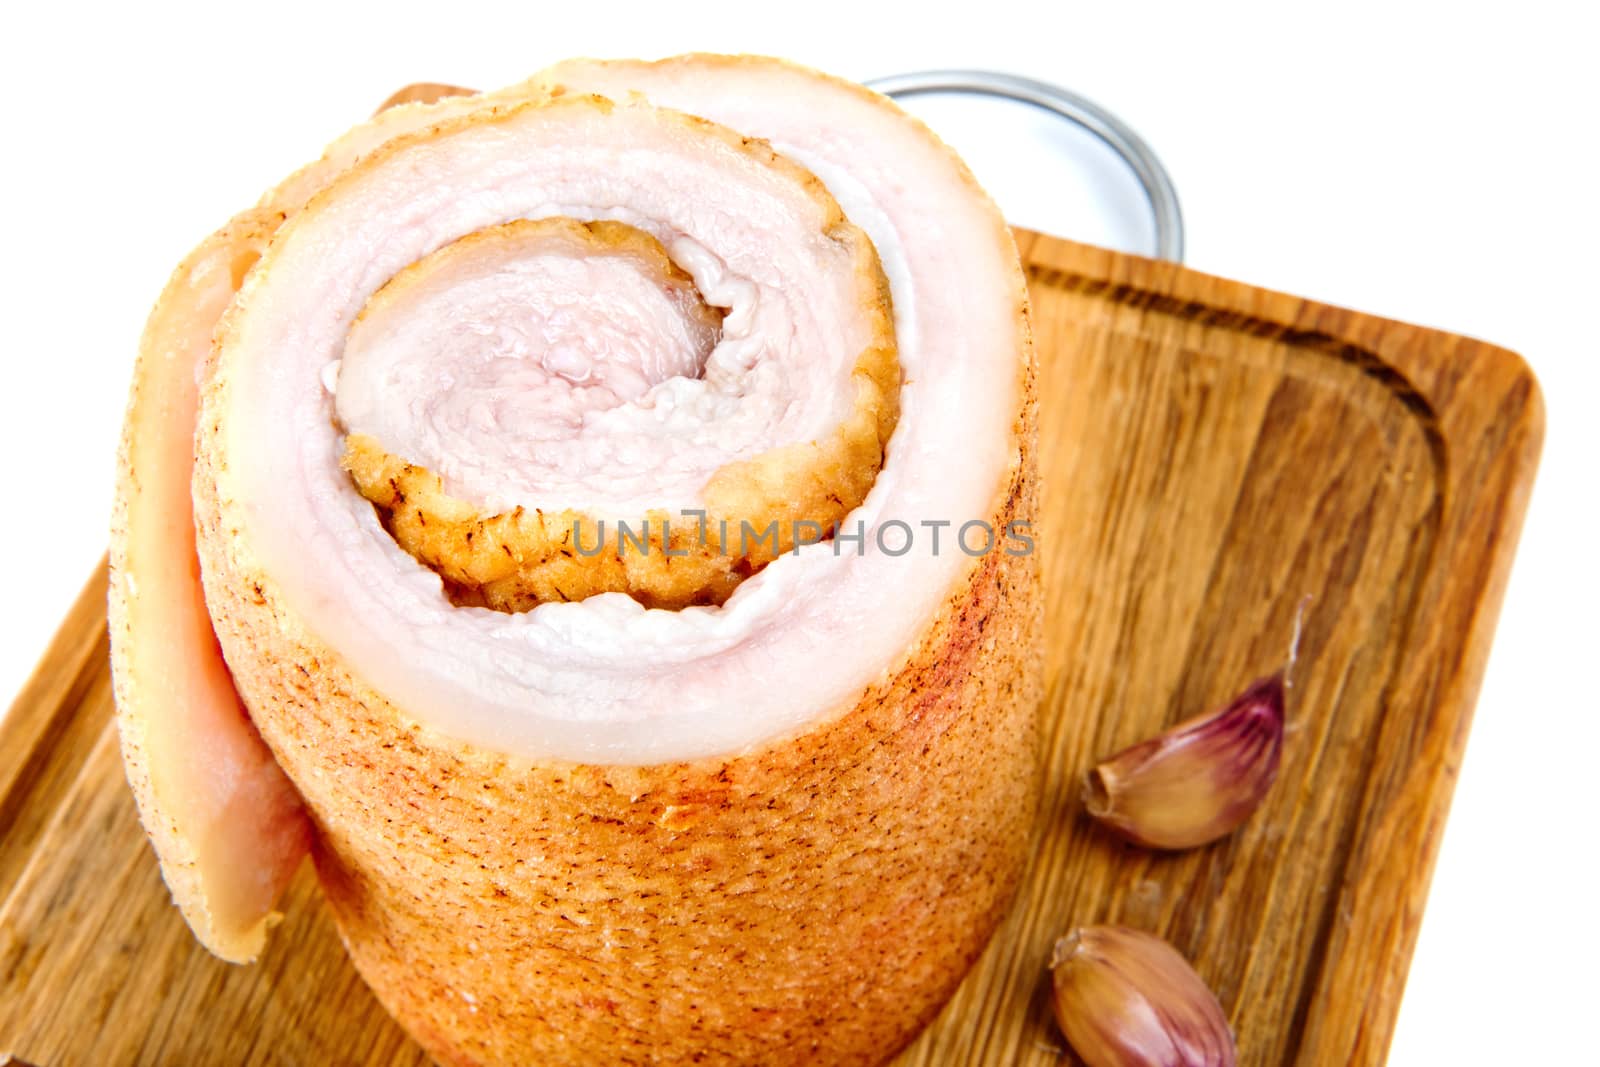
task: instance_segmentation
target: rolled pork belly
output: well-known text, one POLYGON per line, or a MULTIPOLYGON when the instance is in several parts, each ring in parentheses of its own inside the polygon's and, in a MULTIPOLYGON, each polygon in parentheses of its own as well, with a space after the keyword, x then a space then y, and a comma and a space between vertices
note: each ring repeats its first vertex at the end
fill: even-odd
POLYGON ((570 61, 496 94, 434 90, 379 113, 210 239, 178 269, 146 330, 124 437, 111 581, 113 663, 128 776, 174 897, 201 942, 227 960, 251 960, 264 948, 276 899, 308 848, 349 954, 383 1005, 444 1064, 876 1063, 906 1045, 951 995, 1003 916, 1023 866, 1035 801, 1040 597, 1033 543, 1035 377, 1023 278, 1008 228, 960 160, 921 124, 867 89, 774 59, 689 55, 659 62, 570 61))

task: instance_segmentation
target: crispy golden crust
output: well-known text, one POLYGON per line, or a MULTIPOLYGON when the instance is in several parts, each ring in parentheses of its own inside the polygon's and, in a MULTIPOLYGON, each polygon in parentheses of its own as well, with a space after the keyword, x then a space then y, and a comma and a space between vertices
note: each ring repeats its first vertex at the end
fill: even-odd
MULTIPOLYGON (((858 305, 871 338, 852 368, 852 411, 824 438, 779 446, 753 458, 727 463, 705 484, 703 518, 656 511, 643 515, 606 516, 525 508, 489 515, 446 493, 437 474, 386 451, 375 438, 351 434, 343 461, 361 494, 378 508, 381 520, 403 550, 442 577, 454 602, 518 613, 551 601, 575 601, 606 592, 625 592, 646 606, 669 609, 724 603, 740 582, 803 541, 820 541, 866 498, 882 466, 884 450, 897 422, 900 375, 889 286, 870 238, 846 220, 830 194, 808 173, 804 183, 829 213, 826 235, 851 251, 858 305)), ((438 250, 399 274, 374 295, 361 317, 378 314, 451 263, 506 242, 563 241, 592 253, 633 255, 668 288, 691 284, 655 238, 621 222, 520 221, 470 235, 438 250)), ((740 149, 773 167, 779 159, 763 141, 738 137, 740 149)), ((582 106, 590 98, 574 97, 568 106, 582 106)), ((794 174, 796 166, 784 160, 781 169, 794 174)), ((703 317, 715 314, 696 299, 703 317)), ((720 128, 693 118, 700 128, 720 128)))
POLYGON ((522 507, 490 516, 445 493, 438 475, 388 454, 371 436, 350 435, 343 462, 361 494, 375 505, 385 526, 403 550, 440 575, 453 602, 463 606, 484 606, 507 612, 525 611, 546 602, 579 600, 605 592, 627 592, 647 607, 671 608, 724 602, 749 570, 747 561, 722 552, 710 539, 700 539, 697 520, 656 511, 630 520, 625 531, 579 512, 529 510, 522 507))

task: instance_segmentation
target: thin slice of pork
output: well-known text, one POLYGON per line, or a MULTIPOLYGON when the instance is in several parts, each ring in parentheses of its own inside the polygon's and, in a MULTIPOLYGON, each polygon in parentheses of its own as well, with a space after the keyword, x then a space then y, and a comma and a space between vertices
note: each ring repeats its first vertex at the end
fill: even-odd
POLYGON ((190 494, 198 379, 218 320, 282 219, 276 212, 247 211, 202 244, 179 266, 150 319, 140 349, 120 454, 113 529, 108 609, 119 729, 128 777, 174 898, 201 942, 225 960, 248 961, 261 952, 275 904, 309 848, 310 828, 298 795, 252 726, 221 655, 201 591, 190 494))

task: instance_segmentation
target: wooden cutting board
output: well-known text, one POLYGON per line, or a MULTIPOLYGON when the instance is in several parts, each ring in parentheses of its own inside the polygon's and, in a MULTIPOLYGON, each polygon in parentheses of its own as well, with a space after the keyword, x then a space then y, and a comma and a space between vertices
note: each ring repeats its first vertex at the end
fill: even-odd
MULTIPOLYGON (((902 1064, 1054 1064, 1060 1040, 1049 1018, 1044 966, 1052 941, 1072 924, 1114 920, 1164 934, 1195 962, 1231 1016, 1246 1064, 1375 1064, 1384 1059, 1543 430, 1537 384, 1519 357, 1486 344, 1311 303, 1142 259, 1019 232, 1030 276, 1043 376, 1041 463, 1046 485, 1038 526, 1048 591, 1047 781, 1025 884, 1011 916, 942 1017, 904 1056, 902 1064), (1282 774, 1263 810, 1227 841, 1181 855, 1156 855, 1120 845, 1088 824, 1076 799, 1079 775, 1095 758, 1222 701, 1283 661, 1297 604, 1310 595, 1282 774)), ((44 1067, 96 1064, 411 1064, 425 1058, 384 1014, 346 960, 309 868, 302 871, 262 963, 235 968, 203 953, 170 905, 124 784, 111 715, 102 572, 95 574, 0 733, 0 1049, 44 1067)))

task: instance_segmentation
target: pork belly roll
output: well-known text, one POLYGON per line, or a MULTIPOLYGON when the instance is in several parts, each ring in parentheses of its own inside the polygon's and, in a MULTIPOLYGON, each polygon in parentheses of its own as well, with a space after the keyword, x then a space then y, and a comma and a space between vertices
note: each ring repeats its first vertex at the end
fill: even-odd
POLYGON ((307 844, 349 953, 384 1005, 442 1063, 877 1063, 905 1045, 950 996, 1004 913, 1024 859, 1035 799, 1040 591, 1032 551, 1034 372, 1023 279, 1008 228, 961 162, 922 125, 866 89, 771 59, 688 56, 656 63, 573 61, 502 92, 403 104, 351 132, 186 263, 154 314, 130 407, 114 553, 114 660, 129 776, 175 897, 202 942, 230 960, 260 952, 275 898, 307 844))

